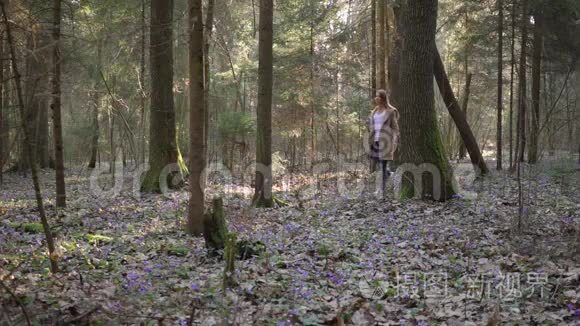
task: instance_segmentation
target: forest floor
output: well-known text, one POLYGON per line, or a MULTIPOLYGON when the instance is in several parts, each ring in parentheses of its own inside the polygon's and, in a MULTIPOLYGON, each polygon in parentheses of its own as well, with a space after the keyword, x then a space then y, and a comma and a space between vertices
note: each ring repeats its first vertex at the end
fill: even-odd
POLYGON ((168 195, 140 195, 132 190, 131 176, 125 176, 125 186, 119 195, 96 193, 86 170, 68 170, 68 208, 56 212, 52 204, 54 191, 52 171, 42 171, 42 182, 51 222, 58 240, 61 273, 50 275, 30 179, 13 174, 6 175, 0 191, 0 279, 2 283, 0 325, 25 324, 25 315, 38 324, 85 324, 98 325, 141 324, 187 325, 191 324, 326 325, 480 325, 495 321, 508 324, 574 325, 580 322, 580 171, 574 161, 549 161, 536 167, 523 166, 522 188, 525 206, 518 230, 518 186, 514 174, 494 172, 483 181, 472 182, 468 174, 459 180, 464 192, 456 198, 444 203, 413 200, 397 201, 391 194, 383 199, 373 194, 373 177, 362 177, 363 189, 353 180, 365 173, 349 173, 343 186, 332 176, 315 180, 304 175, 292 178, 279 185, 277 196, 290 204, 276 209, 249 209, 245 188, 218 189, 219 180, 213 180, 207 201, 222 192, 229 227, 239 238, 262 242, 268 249, 256 257, 236 261, 235 286, 224 293, 222 289, 224 262, 207 256, 203 239, 189 237, 183 230, 187 200, 186 192, 175 192, 168 195))

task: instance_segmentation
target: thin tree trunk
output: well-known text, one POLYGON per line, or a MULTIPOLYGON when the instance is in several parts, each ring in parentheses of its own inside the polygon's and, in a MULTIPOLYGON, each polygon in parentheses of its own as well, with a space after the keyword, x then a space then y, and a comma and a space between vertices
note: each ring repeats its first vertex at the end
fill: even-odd
MULTIPOLYGON (((314 18, 311 18, 310 25, 310 109, 311 119, 310 123, 311 135, 311 156, 310 160, 311 164, 311 170, 314 166, 314 163, 317 157, 317 154, 315 122, 316 115, 315 108, 315 90, 314 79, 315 61, 314 54, 315 56, 314 39, 314 18)), ((314 0, 310 0, 311 9, 313 15, 314 11, 313 4, 314 4, 314 0)), ((374 69, 376 69, 374 62, 372 65, 372 69, 376 75, 376 72, 374 69)), ((373 76, 372 81, 373 85, 377 82, 373 76)), ((375 4, 375 0, 372 0, 373 4, 375 4)), ((374 24, 374 17, 373 22, 374 24)), ((372 50, 375 51, 376 49, 372 50)))
POLYGON ((530 142, 528 149, 528 162, 532 164, 538 161, 538 146, 540 130, 539 124, 540 114, 540 97, 541 85, 542 63, 543 35, 543 14, 537 9, 539 11, 534 14, 534 31, 532 73, 532 106, 531 119, 530 142))
POLYGON ((54 146, 55 162, 56 184, 56 207, 66 207, 66 194, 64 174, 64 162, 61 109, 61 60, 60 53, 61 9, 61 0, 54 0, 53 3, 54 6, 53 11, 54 16, 53 37, 54 46, 53 51, 53 69, 52 88, 53 101, 51 107, 53 115, 53 130, 54 146))
POLYGON ((273 77, 273 4, 272 0, 260 0, 259 35, 259 66, 258 70, 259 78, 258 83, 257 128, 256 151, 256 161, 255 192, 253 200, 253 205, 257 207, 273 207, 272 188, 272 170, 271 139, 272 133, 271 120, 273 77))
POLYGON ((101 77, 100 75, 102 58, 102 40, 99 38, 97 41, 97 54, 96 73, 92 77, 95 83, 93 92, 93 96, 92 101, 94 106, 93 115, 93 128, 91 140, 91 156, 89 162, 88 168, 93 169, 96 167, 97 159, 99 159, 99 167, 100 165, 100 154, 98 150, 99 138, 100 131, 99 124, 99 117, 100 97, 98 88, 100 83, 101 77))
POLYGON ((190 31, 189 42, 190 46, 189 51, 190 103, 190 174, 189 178, 190 196, 187 227, 189 234, 197 236, 203 234, 204 204, 204 190, 202 184, 202 174, 205 167, 206 139, 204 138, 205 132, 205 116, 206 106, 204 85, 208 79, 204 79, 204 45, 207 49, 207 43, 204 43, 203 14, 202 11, 202 0, 189 0, 189 27, 190 31))
POLYGON ((516 7, 516 2, 517 1, 513 0, 511 14, 511 60, 510 83, 510 98, 509 121, 509 162, 510 170, 513 170, 514 167, 513 162, 514 162, 513 157, 514 153, 513 142, 513 129, 514 95, 514 84, 515 68, 516 64, 515 47, 516 7))
POLYGON ((442 61, 438 51, 435 52, 434 69, 434 74, 441 94, 445 102, 445 104, 459 132, 469 154, 472 164, 478 167, 480 174, 484 175, 489 172, 475 137, 469 125, 465 115, 459 105, 448 78, 442 61))
POLYGON ((208 0, 205 26, 205 30, 204 41, 205 43, 203 51, 204 55, 204 78, 205 82, 204 91, 204 103, 205 107, 204 112, 204 157, 207 161, 208 155, 207 156, 208 145, 209 117, 209 97, 209 92, 211 79, 209 54, 210 52, 210 43, 212 36, 213 27, 214 21, 214 16, 215 0, 208 0))
MULTIPOLYGON (((466 77, 466 82, 463 97, 462 110, 464 114, 466 120, 467 122, 468 112, 468 107, 470 92, 470 87, 472 78, 472 74, 468 73, 466 77)), ((463 140, 460 144, 459 153, 459 159, 464 159, 466 155, 466 146, 463 140)))
POLYGON ((496 141, 496 170, 502 170, 502 141, 503 135, 502 126, 503 96, 503 31, 504 15, 503 0, 498 0, 497 3, 499 13, 498 18, 498 74, 497 97, 497 118, 496 141))
POLYGON ((35 161, 35 154, 32 150, 29 130, 26 125, 24 101, 22 91, 21 80, 16 59, 14 42, 12 37, 10 24, 7 15, 4 1, 0 1, 0 6, 4 20, 10 53, 10 59, 15 80, 19 110, 21 118, 21 127, 24 133, 25 147, 31 172, 37 206, 44 231, 47 243, 52 273, 58 272, 58 258, 55 252, 55 244, 44 208, 37 168, 35 161))

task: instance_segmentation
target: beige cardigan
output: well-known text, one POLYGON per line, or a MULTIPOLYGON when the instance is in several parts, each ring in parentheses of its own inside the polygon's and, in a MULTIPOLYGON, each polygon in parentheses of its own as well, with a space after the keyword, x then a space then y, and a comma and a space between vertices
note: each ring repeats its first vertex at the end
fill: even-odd
MULTIPOLYGON (((379 144, 378 159, 383 160, 393 160, 396 149, 399 142, 400 136, 399 126, 398 122, 399 118, 399 113, 397 109, 391 106, 390 105, 390 110, 387 110, 387 115, 380 131, 379 144)), ((375 133, 373 121, 373 117, 376 107, 368 118, 367 125, 369 132, 368 144, 369 146, 370 155, 376 158, 377 154, 373 153, 371 149, 375 140, 375 133)))

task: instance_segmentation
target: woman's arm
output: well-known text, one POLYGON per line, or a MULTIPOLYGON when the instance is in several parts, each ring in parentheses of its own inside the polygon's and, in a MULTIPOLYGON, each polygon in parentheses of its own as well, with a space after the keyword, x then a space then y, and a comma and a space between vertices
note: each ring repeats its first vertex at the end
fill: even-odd
POLYGON ((392 121, 391 127, 394 132, 394 141, 397 145, 399 143, 400 135, 399 122, 398 124, 399 117, 399 113, 397 109, 391 106, 391 107, 394 111, 393 113, 394 115, 392 121))

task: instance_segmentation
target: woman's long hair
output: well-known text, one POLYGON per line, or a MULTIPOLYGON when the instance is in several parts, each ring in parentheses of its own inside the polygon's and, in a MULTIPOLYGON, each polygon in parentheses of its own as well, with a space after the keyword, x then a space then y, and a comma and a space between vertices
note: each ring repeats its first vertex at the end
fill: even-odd
MULTIPOLYGON (((383 89, 379 89, 376 93, 377 97, 381 100, 381 104, 385 106, 384 107, 388 109, 389 107, 389 95, 387 91, 383 89)), ((372 112, 373 115, 376 111, 378 107, 379 106, 375 106, 372 112)))

